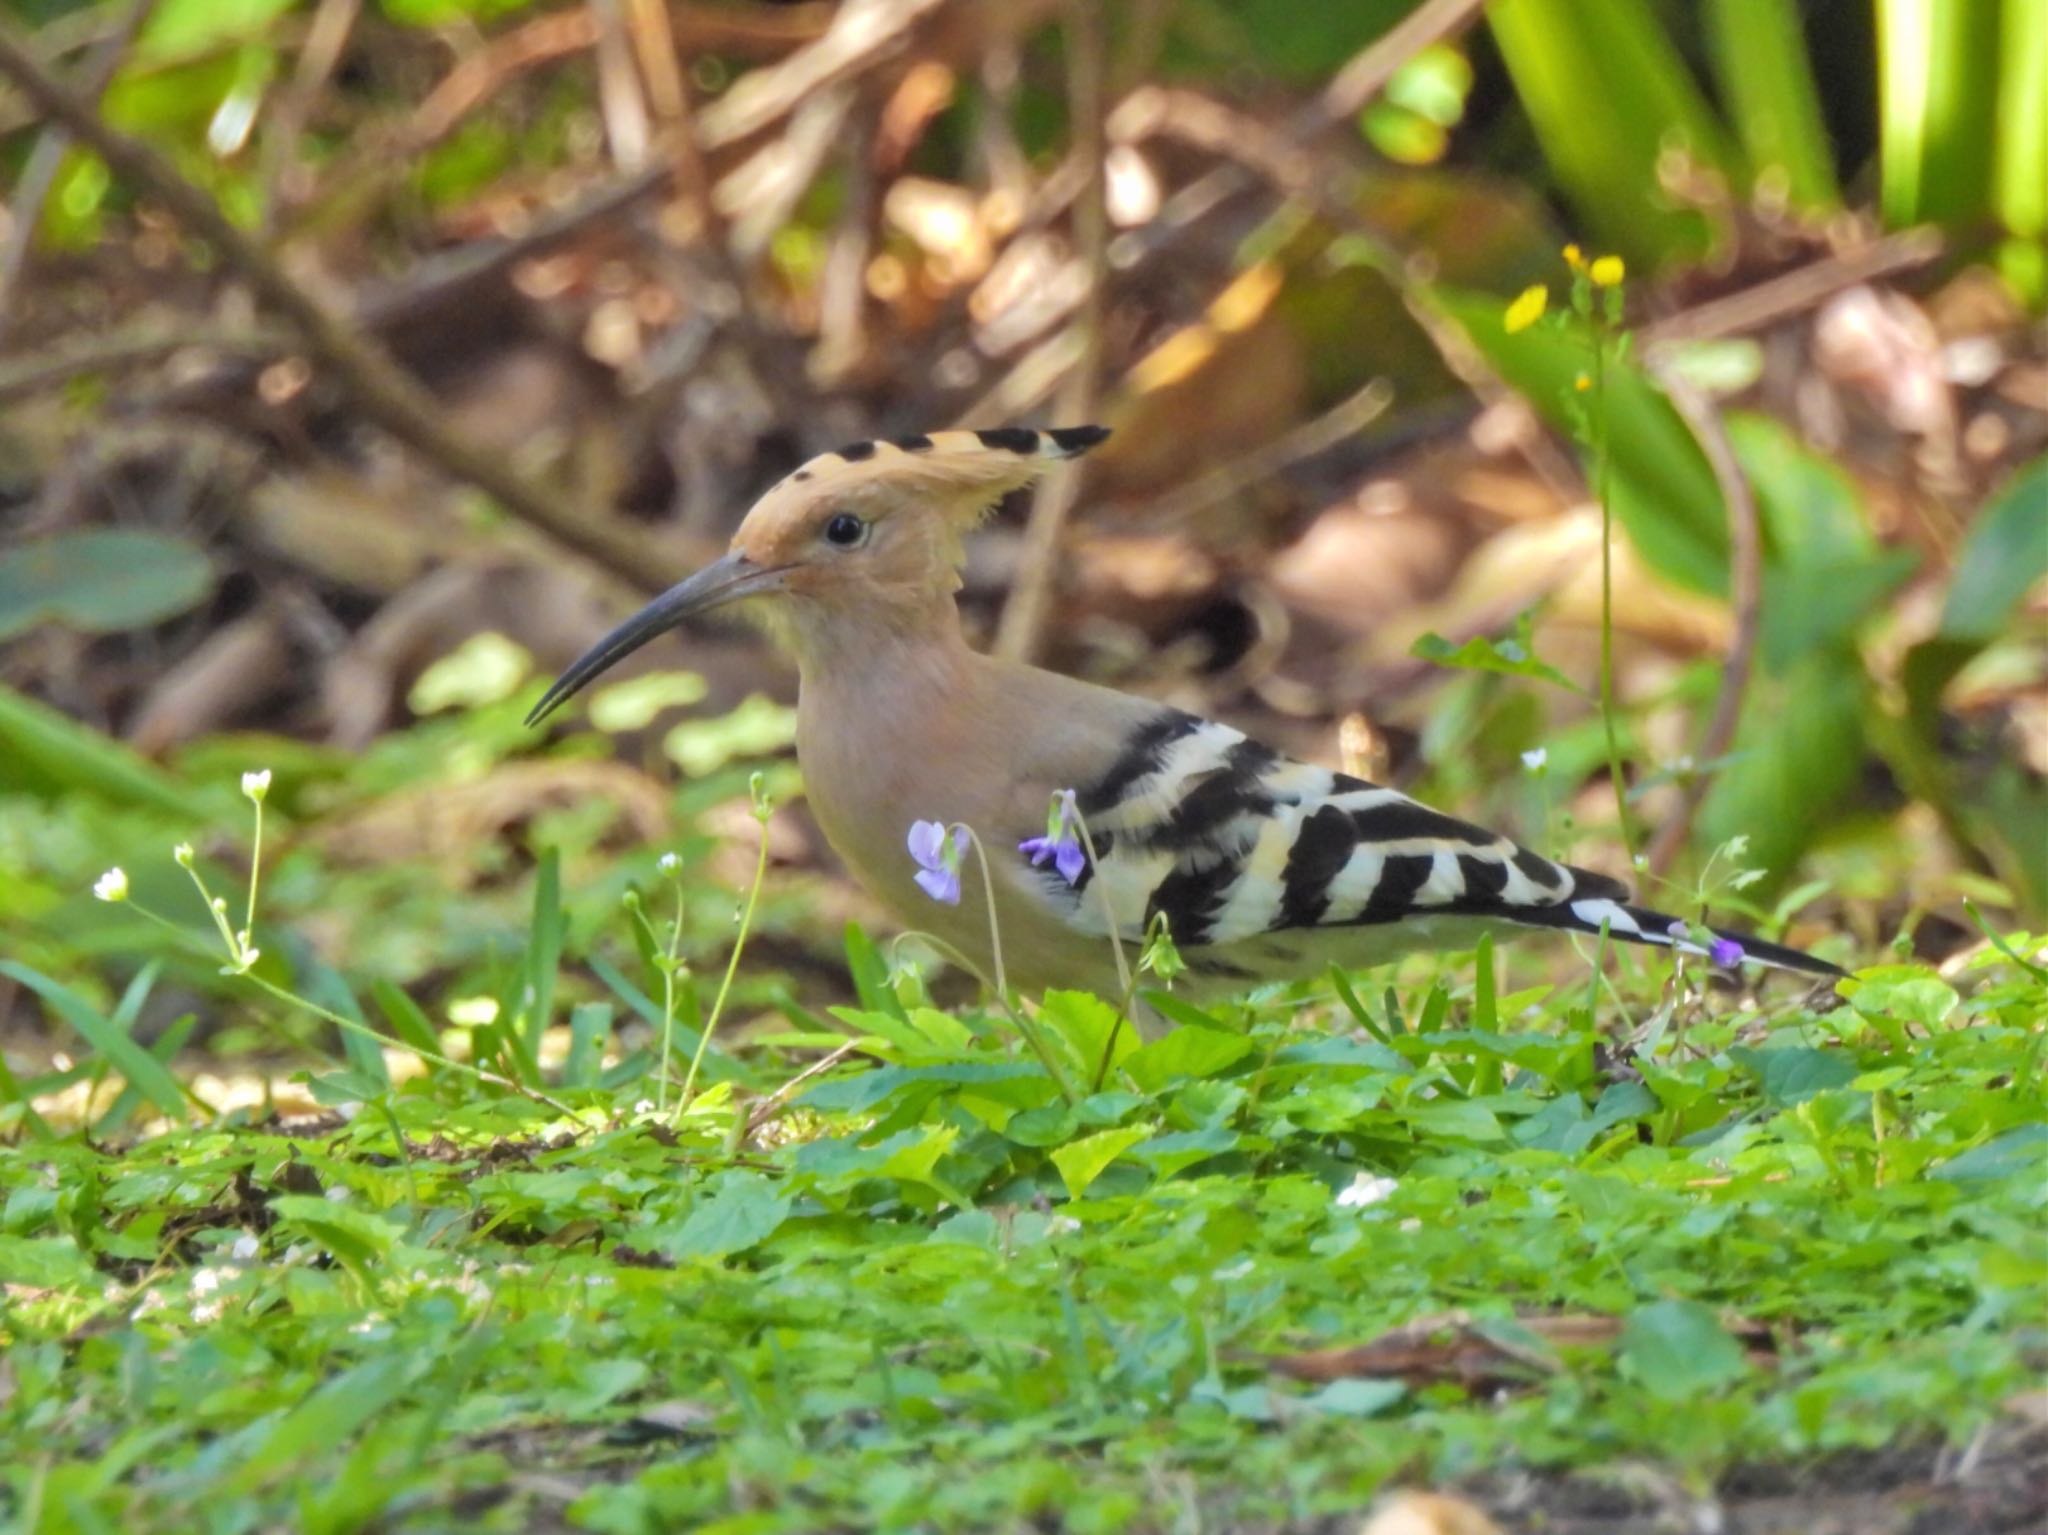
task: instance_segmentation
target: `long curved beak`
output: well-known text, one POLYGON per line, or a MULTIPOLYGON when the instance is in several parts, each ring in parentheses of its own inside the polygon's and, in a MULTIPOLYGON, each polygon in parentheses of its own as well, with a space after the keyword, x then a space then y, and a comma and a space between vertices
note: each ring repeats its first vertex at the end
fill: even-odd
POLYGON ((736 551, 710 564, 661 595, 602 638, 560 675, 525 719, 528 726, 535 725, 615 663, 694 615, 777 587, 783 570, 760 567, 736 551))

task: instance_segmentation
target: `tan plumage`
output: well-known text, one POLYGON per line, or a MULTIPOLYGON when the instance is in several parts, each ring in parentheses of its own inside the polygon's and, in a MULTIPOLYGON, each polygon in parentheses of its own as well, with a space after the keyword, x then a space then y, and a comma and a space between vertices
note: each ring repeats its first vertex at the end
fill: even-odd
MULTIPOLYGON (((537 720, 629 651, 696 611, 744 599, 760 611, 800 665, 798 754, 815 818, 852 872, 911 926, 934 932, 988 968, 992 959, 981 872, 970 854, 957 905, 935 900, 919 887, 906 838, 914 822, 961 823, 975 830, 991 862, 1008 978, 1023 987, 1079 986, 1113 994, 1118 980, 1103 904, 1128 941, 1162 913, 1197 978, 1228 986, 1310 972, 1334 961, 1363 966, 1415 948, 1470 946, 1483 931, 1553 927, 1706 953, 1662 915, 1631 906, 1618 882, 1546 859, 1379 786, 1283 758, 1234 731, 1112 690, 976 654, 964 642, 955 605, 962 537, 1001 495, 1102 440, 1100 428, 942 433, 848 447, 813 460, 772 488, 745 517, 728 555, 630 618, 564 674, 533 712, 537 720), (1071 881, 1019 852, 1019 842, 1045 832, 1049 801, 1071 790, 1098 853, 1071 881)), ((1743 938, 1743 958, 1823 975, 1840 972, 1799 952, 1743 938)))

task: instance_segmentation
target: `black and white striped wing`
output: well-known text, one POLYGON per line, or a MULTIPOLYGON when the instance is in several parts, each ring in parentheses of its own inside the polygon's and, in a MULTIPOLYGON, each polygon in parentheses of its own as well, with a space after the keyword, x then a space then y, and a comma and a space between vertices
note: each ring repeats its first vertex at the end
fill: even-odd
MULTIPOLYGON (((1628 904, 1628 889, 1616 880, 1544 858, 1510 840, 1366 781, 1287 759, 1231 728, 1165 710, 1132 735, 1113 764, 1095 783, 1078 786, 1078 802, 1099 859, 1071 889, 1048 867, 1035 889, 1079 930, 1106 937, 1102 891, 1124 937, 1136 938, 1162 913, 1179 948, 1197 968, 1254 977, 1271 967, 1296 972, 1307 955, 1298 939, 1314 935, 1332 960, 1354 952, 1362 963, 1413 947, 1456 946, 1488 923, 1557 928, 1671 946, 1670 919, 1628 904)), ((1751 958, 1828 970, 1794 951, 1745 940, 1751 958)))

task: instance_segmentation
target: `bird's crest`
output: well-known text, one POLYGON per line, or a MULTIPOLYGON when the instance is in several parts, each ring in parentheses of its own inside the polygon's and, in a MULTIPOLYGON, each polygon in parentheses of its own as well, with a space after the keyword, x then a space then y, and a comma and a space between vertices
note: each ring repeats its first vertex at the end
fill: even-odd
POLYGON ((1081 456, 1109 436, 1108 429, 1096 425, 1041 430, 1018 428, 941 431, 889 439, 854 442, 813 458, 776 485, 762 503, 785 502, 793 507, 829 498, 857 500, 896 493, 927 497, 970 522, 987 512, 1005 493, 1031 483, 1055 464, 1081 456))

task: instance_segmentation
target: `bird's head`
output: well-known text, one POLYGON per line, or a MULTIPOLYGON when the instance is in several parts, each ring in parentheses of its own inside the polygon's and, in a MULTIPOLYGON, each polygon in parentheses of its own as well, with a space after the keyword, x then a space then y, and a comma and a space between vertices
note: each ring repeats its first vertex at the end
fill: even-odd
POLYGON ((948 431, 887 441, 859 442, 812 459, 771 488, 746 514, 725 555, 660 596, 599 641, 560 676, 528 717, 535 724, 615 663, 693 615, 748 599, 775 628, 799 640, 830 634, 835 617, 854 616, 865 622, 911 627, 950 607, 962 558, 961 537, 1006 493, 1035 479, 1053 464, 1085 453, 1109 435, 1103 427, 1086 426, 1045 430, 948 431))

